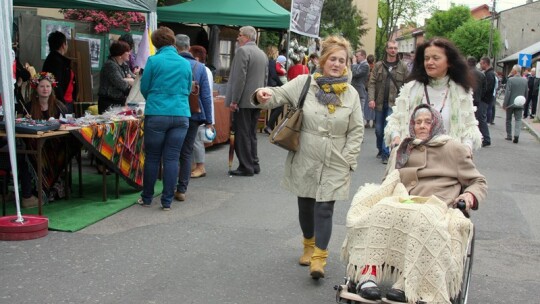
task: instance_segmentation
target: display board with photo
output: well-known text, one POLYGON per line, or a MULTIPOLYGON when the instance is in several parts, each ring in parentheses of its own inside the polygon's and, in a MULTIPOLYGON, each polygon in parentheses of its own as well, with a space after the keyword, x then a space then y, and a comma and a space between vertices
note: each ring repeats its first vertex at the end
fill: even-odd
MULTIPOLYGON (((143 32, 135 31, 130 31, 129 34, 131 34, 134 42, 134 49, 131 51, 134 57, 136 58, 138 52, 140 41, 141 43, 143 32)), ((108 35, 109 44, 108 44, 106 52, 106 57, 110 56, 109 55, 109 47, 112 43, 113 41, 117 41, 120 37, 121 35, 126 34, 126 32, 117 30, 111 30, 111 31, 108 35)))
POLYGON ((90 54, 91 64, 92 69, 95 70, 100 69, 102 65, 104 56, 103 45, 104 36, 87 34, 77 34, 76 39, 81 40, 88 41, 90 54))
POLYGON ((52 20, 43 19, 41 22, 41 59, 45 59, 50 51, 48 43, 48 38, 49 34, 55 31, 59 31, 66 35, 66 39, 71 39, 71 30, 74 29, 75 25, 74 23, 70 22, 52 20))

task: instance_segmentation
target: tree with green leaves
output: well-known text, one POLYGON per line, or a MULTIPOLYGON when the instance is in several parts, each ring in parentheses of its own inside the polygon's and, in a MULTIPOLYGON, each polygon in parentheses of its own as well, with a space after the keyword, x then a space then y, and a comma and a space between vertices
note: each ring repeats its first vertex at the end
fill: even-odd
POLYGON ((378 5, 378 19, 379 19, 376 38, 376 50, 377 58, 381 58, 384 57, 385 51, 385 44, 391 38, 393 31, 399 23, 411 24, 415 24, 417 17, 422 14, 432 12, 436 6, 432 1, 412 0, 379 0, 378 5))
POLYGON ((365 26, 367 21, 352 2, 352 0, 326 0, 324 3, 321 16, 320 34, 321 38, 330 35, 341 35, 350 41, 351 44, 354 49, 362 45, 360 38, 366 35, 368 30, 365 26))
MULTIPOLYGON (((490 30, 491 30, 491 24, 489 20, 477 20, 471 19, 460 26, 450 35, 449 40, 450 38, 465 56, 472 56, 478 59, 484 56, 488 55, 490 30)), ((501 36, 498 30, 494 29, 493 38, 493 48, 492 55, 496 56, 500 50, 502 41, 501 36)))
POLYGON ((427 20, 425 27, 425 35, 427 39, 434 37, 444 37, 450 39, 453 32, 463 24, 471 20, 472 20, 471 12, 469 7, 462 5, 453 5, 449 10, 445 11, 436 11, 429 20, 427 20))

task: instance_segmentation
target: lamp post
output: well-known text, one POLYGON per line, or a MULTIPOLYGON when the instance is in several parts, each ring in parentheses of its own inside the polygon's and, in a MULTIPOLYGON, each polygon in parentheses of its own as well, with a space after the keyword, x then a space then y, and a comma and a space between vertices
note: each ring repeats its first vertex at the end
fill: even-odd
POLYGON ((496 0, 493 0, 493 3, 491 15, 491 23, 489 39, 488 53, 488 57, 491 58, 492 58, 493 48, 493 39, 494 23, 496 12, 495 8, 496 6, 496 0))

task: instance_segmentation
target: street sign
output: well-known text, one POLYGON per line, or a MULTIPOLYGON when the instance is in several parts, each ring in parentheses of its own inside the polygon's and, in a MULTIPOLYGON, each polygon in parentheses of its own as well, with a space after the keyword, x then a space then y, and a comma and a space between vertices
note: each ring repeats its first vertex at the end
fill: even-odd
POLYGON ((521 67, 525 67, 527 68, 531 67, 532 63, 532 55, 530 54, 519 54, 518 59, 518 63, 521 67))

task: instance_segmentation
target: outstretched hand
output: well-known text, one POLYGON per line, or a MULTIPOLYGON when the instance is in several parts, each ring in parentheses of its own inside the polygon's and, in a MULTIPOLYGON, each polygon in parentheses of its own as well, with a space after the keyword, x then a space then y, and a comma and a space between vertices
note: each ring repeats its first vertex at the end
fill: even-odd
POLYGON ((257 101, 262 104, 264 104, 268 102, 272 97, 273 96, 273 92, 271 90, 264 88, 260 89, 259 89, 256 94, 257 101))

